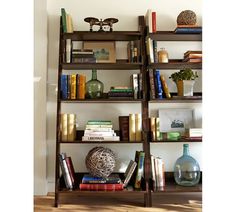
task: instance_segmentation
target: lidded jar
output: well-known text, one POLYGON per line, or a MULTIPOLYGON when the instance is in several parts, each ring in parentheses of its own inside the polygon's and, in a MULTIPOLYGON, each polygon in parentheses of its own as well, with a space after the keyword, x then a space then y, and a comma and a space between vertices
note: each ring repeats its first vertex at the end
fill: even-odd
POLYGON ((198 163, 194 158, 189 155, 189 145, 187 144, 183 144, 183 154, 180 158, 179 157, 175 163, 174 168, 174 177, 175 181, 178 185, 185 186, 194 186, 198 184, 200 179, 200 168, 198 163))
POLYGON ((97 79, 97 71, 96 69, 92 69, 92 79, 87 82, 86 85, 86 98, 91 99, 102 98, 103 94, 104 84, 100 81, 97 79))
POLYGON ((158 63, 168 63, 168 52, 164 49, 166 48, 161 48, 160 52, 159 50, 158 53, 158 63))

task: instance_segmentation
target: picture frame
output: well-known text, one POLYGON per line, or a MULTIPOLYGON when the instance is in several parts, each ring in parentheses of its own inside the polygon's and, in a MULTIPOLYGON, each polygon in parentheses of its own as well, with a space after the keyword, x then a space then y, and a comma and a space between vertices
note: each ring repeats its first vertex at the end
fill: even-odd
POLYGON ((83 44, 83 49, 93 49, 97 64, 98 63, 116 63, 116 51, 115 42, 111 41, 106 42, 100 41, 84 41, 83 44))
POLYGON ((176 109, 175 108, 171 109, 159 109, 160 128, 160 132, 179 132, 182 134, 184 133, 186 129, 195 127, 194 126, 194 110, 192 109, 184 109, 180 108, 176 109))

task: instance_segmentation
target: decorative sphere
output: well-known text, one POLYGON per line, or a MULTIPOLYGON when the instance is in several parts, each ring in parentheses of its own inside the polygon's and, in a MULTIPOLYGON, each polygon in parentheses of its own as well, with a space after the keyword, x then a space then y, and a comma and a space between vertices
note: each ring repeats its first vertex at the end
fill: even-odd
POLYGON ((194 12, 190 10, 185 10, 183 11, 178 15, 177 20, 177 24, 180 25, 192 25, 196 24, 197 20, 197 18, 195 12, 194 12))
POLYGON ((86 166, 90 173, 91 174, 94 176, 96 176, 106 178, 112 173, 115 167, 115 155, 113 151, 111 149, 103 147, 95 147, 89 151, 87 155, 85 160, 86 166))

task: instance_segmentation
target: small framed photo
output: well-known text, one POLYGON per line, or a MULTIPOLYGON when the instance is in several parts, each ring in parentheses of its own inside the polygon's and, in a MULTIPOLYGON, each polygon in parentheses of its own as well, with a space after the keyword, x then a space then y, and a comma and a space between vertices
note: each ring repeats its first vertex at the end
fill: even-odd
POLYGON ((94 53, 97 63, 116 63, 116 53, 115 42, 111 41, 113 42, 108 41, 110 42, 88 41, 84 41, 83 44, 83 49, 93 49, 94 53))
POLYGON ((161 132, 169 132, 174 131, 184 133, 186 129, 195 127, 194 126, 194 110, 192 109, 159 109, 160 129, 161 132))

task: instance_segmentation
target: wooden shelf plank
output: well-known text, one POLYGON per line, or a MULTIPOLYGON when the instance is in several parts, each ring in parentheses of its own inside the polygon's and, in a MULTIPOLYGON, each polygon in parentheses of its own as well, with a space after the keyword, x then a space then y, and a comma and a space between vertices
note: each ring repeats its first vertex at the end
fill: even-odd
POLYGON ((102 144, 100 143, 105 144, 111 144, 109 143, 116 144, 141 144, 144 142, 140 141, 85 141, 78 140, 74 141, 59 141, 59 143, 64 144, 96 144, 94 143, 98 144, 96 143, 102 144))
POLYGON ((152 144, 167 143, 177 143, 186 142, 193 143, 202 142, 202 139, 188 139, 182 138, 178 140, 168 140, 164 139, 166 140, 151 141, 150 143, 152 144))
POLYGON ((159 41, 202 41, 202 34, 176 34, 172 31, 158 31, 155 33, 150 33, 149 35, 151 39, 159 41))
POLYGON ((137 31, 125 31, 101 32, 93 31, 95 32, 85 31, 75 31, 72 33, 63 33, 63 39, 70 39, 74 41, 122 41, 139 40, 142 35, 142 33, 137 31))
POLYGON ((152 193, 167 192, 171 193, 186 192, 202 192, 202 184, 199 184, 195 186, 189 187, 184 186, 180 186, 174 183, 166 183, 166 185, 164 189, 165 190, 160 190, 152 193))
POLYGON ((77 70, 81 69, 88 70, 95 69, 112 70, 137 70, 141 68, 142 64, 143 63, 130 63, 126 61, 128 60, 117 60, 116 63, 62 63, 62 69, 67 70, 77 70))
POLYGON ((187 68, 198 69, 202 69, 202 63, 197 63, 183 62, 182 59, 173 59, 169 60, 169 63, 153 63, 149 65, 148 64, 148 68, 153 69, 182 69, 187 68))
POLYGON ((61 103, 140 103, 145 100, 139 99, 127 99, 117 98, 115 99, 92 99, 76 100, 61 100, 61 103))

